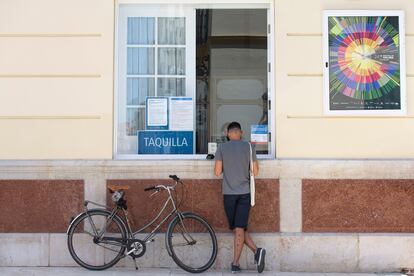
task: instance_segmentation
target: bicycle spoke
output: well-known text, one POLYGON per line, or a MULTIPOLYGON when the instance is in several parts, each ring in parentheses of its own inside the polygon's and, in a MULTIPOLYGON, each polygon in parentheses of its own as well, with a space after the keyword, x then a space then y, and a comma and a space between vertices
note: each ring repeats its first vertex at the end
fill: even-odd
POLYGON ((96 236, 91 233, 85 230, 84 229, 83 233, 87 234, 92 237, 94 237, 96 236))
POLYGON ((176 246, 189 246, 189 244, 187 243, 175 243, 173 244, 174 248, 176 246))
MULTIPOLYGON (((105 249, 110 250, 114 252, 118 252, 119 250, 120 249, 117 250, 107 247, 98 243, 97 245, 105 249)), ((121 247, 120 245, 119 247, 121 247)))
POLYGON ((204 239, 196 239, 191 242, 174 243, 173 245, 175 246, 176 245, 193 245, 192 243, 194 242, 196 244, 211 244, 211 239, 206 238, 204 239))
POLYGON ((111 242, 112 241, 104 241, 106 242, 102 241, 100 241, 96 244, 100 245, 98 244, 104 244, 117 246, 121 247, 119 246, 123 246, 123 244, 121 243, 119 243, 115 241, 111 242))
POLYGON ((184 225, 184 228, 182 224, 183 224, 182 222, 178 224, 179 225, 177 226, 183 230, 179 231, 185 240, 189 243, 193 241, 194 241, 194 240, 188 232, 186 230, 184 225), (186 238, 186 234, 187 235, 190 237, 191 241, 190 240, 186 238))

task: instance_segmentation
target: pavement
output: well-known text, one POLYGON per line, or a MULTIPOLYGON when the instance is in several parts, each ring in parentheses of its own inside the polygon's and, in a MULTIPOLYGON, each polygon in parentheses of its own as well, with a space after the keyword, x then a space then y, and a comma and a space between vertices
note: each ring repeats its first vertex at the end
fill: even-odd
MULTIPOLYGON (((0 267, 0 275, 3 276, 60 276, 88 276, 92 275, 99 276, 115 276, 138 275, 162 276, 185 275, 192 275, 182 270, 174 269, 143 268, 136 271, 134 268, 113 268, 102 271, 91 271, 78 267, 0 267)), ((280 272, 266 271, 260 274, 254 271, 243 271, 242 273, 238 273, 237 276, 250 275, 248 276, 257 275, 293 276, 371 276, 400 276, 406 274, 396 273, 312 273, 290 272, 280 272)), ((210 270, 199 275, 208 276, 227 276, 234 275, 227 271, 218 271, 210 270)))

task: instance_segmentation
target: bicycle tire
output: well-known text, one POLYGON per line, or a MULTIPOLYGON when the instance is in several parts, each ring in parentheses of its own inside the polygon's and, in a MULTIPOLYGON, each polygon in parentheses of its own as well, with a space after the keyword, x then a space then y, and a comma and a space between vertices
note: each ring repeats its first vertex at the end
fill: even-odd
MULTIPOLYGON (((85 256, 80 256, 86 248, 93 246, 103 246, 94 242, 95 235, 85 230, 85 225, 91 225, 90 218, 94 223, 105 220, 111 214, 108 210, 95 209, 84 213, 77 217, 71 224, 68 230, 68 236, 67 243, 70 254, 77 264, 89 270, 104 270, 113 266, 123 257, 126 247, 122 246, 112 245, 116 248, 117 247, 115 256, 107 260, 108 252, 113 249, 106 248, 102 262, 102 265, 96 264, 90 264, 91 260, 86 259, 89 257, 93 257, 95 252, 90 251, 94 249, 86 250, 85 256), (88 232, 87 236, 82 232, 88 232), (81 240, 78 245, 77 239, 81 240), (74 242, 76 237, 76 242, 74 242)), ((114 216, 112 221, 115 223, 109 223, 110 232, 105 232, 103 236, 107 233, 112 235, 115 234, 121 237, 125 241, 127 238, 127 231, 124 222, 118 216, 114 216)), ((95 262, 98 262, 99 258, 95 258, 95 262)))
POLYGON ((179 216, 177 216, 171 221, 168 227, 166 235, 166 245, 168 252, 176 264, 185 271, 192 273, 200 273, 209 269, 215 262, 217 255, 217 239, 214 231, 207 221, 197 214, 189 213, 181 213, 181 220, 179 216), (204 248, 202 246, 200 252, 190 252, 190 254, 182 254, 187 255, 186 258, 177 254, 178 245, 175 248, 173 238, 178 236, 182 235, 188 246, 192 246, 186 239, 185 235, 192 238, 197 237, 195 245, 200 242, 200 238, 208 239, 207 245, 211 245, 211 253, 206 253, 204 248), (199 265, 194 265, 194 262, 199 261, 202 255, 207 255, 208 261, 199 265), (188 231, 176 229, 178 227, 183 228, 182 223, 187 230, 188 231), (197 222, 197 227, 194 223, 190 223, 190 220, 197 222))

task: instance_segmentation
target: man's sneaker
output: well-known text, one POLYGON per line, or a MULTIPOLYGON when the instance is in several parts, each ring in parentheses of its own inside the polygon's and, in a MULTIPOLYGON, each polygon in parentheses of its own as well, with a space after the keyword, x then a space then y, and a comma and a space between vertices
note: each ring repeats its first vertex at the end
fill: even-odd
POLYGON ((237 273, 241 272, 240 266, 238 266, 231 264, 231 273, 237 273))
POLYGON ((262 248, 257 248, 256 252, 254 256, 255 262, 257 266, 257 271, 260 273, 262 273, 264 269, 265 265, 265 258, 266 250, 262 248))

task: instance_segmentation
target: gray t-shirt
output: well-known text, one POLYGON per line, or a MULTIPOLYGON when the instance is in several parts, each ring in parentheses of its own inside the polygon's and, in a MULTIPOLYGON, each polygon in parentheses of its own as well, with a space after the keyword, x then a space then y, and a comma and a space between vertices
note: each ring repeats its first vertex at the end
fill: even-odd
MULTIPOLYGON (((250 193, 250 154, 249 143, 241 140, 231 140, 218 146, 215 156, 215 160, 221 160, 223 163, 223 175, 222 190, 223 194, 245 194, 250 193)), ((253 160, 256 161, 256 152, 254 146, 252 146, 252 152, 253 160)))

